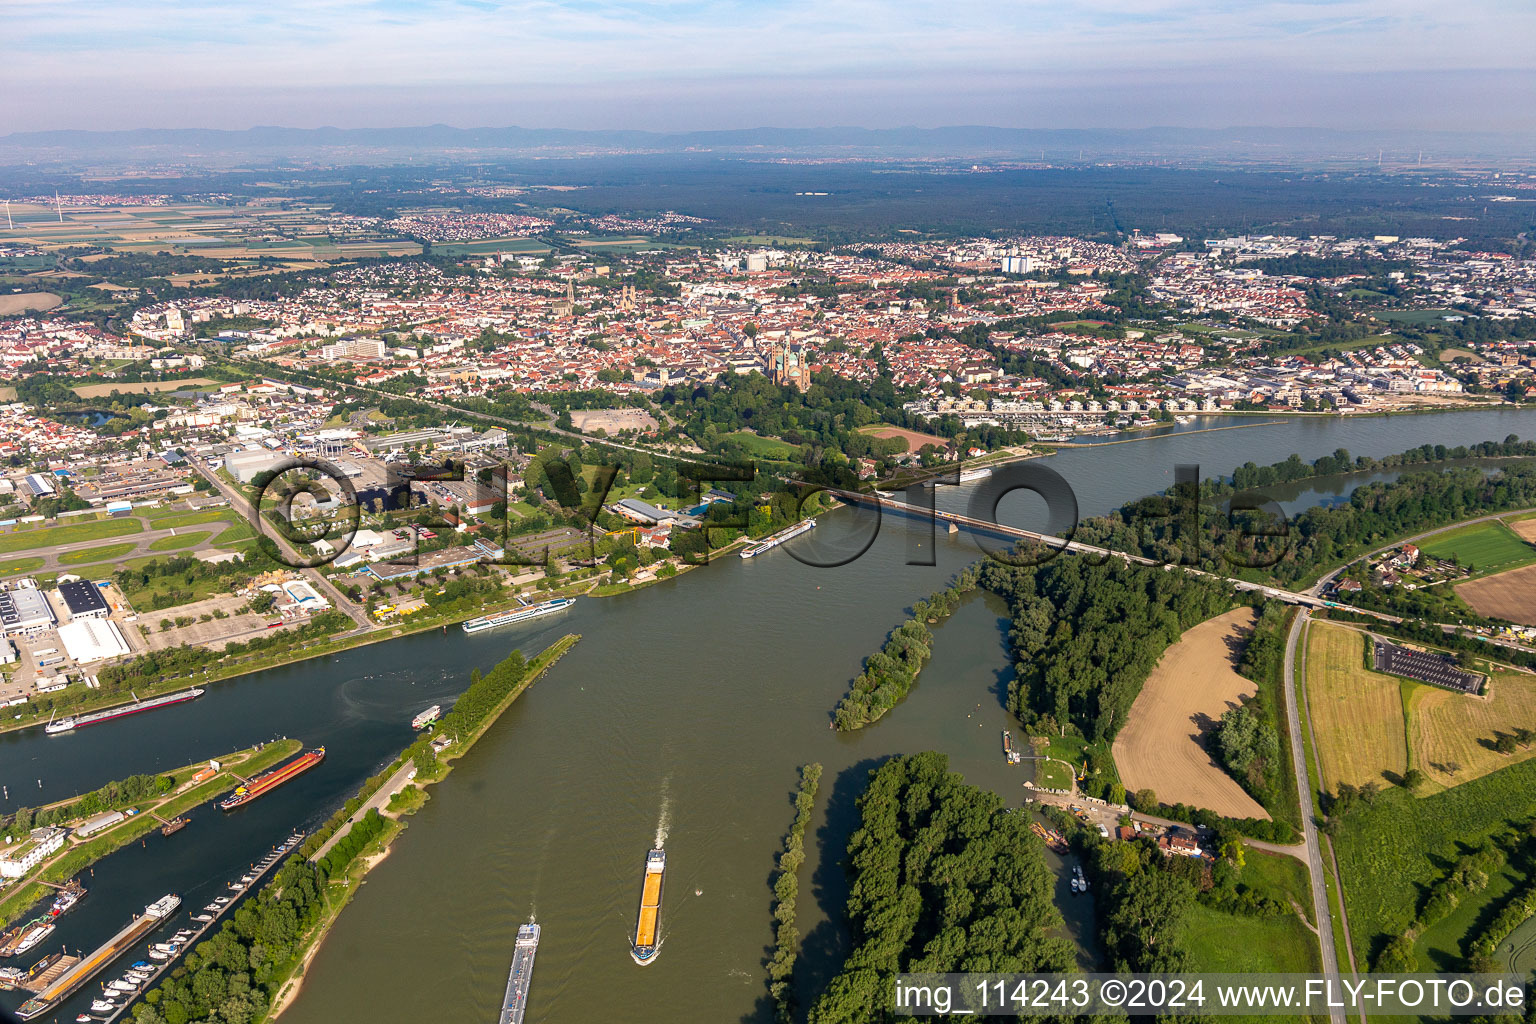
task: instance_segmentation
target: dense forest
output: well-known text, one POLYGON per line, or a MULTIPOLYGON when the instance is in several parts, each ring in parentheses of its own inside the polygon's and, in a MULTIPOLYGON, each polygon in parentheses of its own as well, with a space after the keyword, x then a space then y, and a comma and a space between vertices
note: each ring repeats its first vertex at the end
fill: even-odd
POLYGON ((1061 920, 1052 900, 1054 880, 1043 859, 1041 842, 1030 832, 1027 817, 1005 807, 1000 795, 966 784, 941 753, 929 753, 894 758, 875 770, 859 803, 861 820, 849 843, 846 869, 850 888, 845 912, 853 946, 841 968, 809 1010, 809 1024, 859 1024, 895 1020, 890 997, 894 976, 901 972, 1055 972, 1070 970, 1074 961, 1069 943, 1050 934, 1061 920))
POLYGON ((1012 618, 1010 640, 1015 656, 1015 676, 1010 684, 1009 707, 1027 728, 1052 731, 1055 726, 1074 726, 1092 742, 1111 741, 1126 721, 1132 703, 1165 649, 1190 627, 1230 608, 1236 599, 1229 585, 1207 578, 1109 560, 1099 565, 1087 557, 1059 556, 1041 566, 1012 566, 991 558, 983 562, 978 583, 1008 600, 1012 618))
MULTIPOLYGON (((1452 466, 1434 471, 1406 472, 1393 482, 1370 482, 1357 488, 1346 503, 1336 506, 1313 506, 1282 524, 1261 510, 1229 509, 1209 500, 1196 500, 1189 485, 1178 485, 1167 493, 1131 502, 1112 514, 1083 521, 1075 539, 1140 554, 1171 564, 1190 565, 1294 586, 1389 541, 1477 515, 1536 505, 1536 464, 1514 461, 1489 474, 1476 467, 1452 466)), ((1244 478, 1255 478, 1261 474, 1249 471, 1244 478)))

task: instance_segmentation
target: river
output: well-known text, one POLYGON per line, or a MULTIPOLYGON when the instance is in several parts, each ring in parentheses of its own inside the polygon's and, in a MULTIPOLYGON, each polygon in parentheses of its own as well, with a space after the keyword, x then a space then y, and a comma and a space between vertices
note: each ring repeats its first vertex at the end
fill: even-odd
MULTIPOLYGON (((411 636, 213 686, 199 701, 60 738, 30 732, 0 736, 0 779, 10 787, 10 808, 58 798, 134 772, 164 769, 283 734, 329 748, 325 765, 231 816, 203 808, 181 834, 128 848, 97 865, 91 895, 62 922, 49 947, 91 948, 146 903, 174 889, 195 909, 292 827, 317 824, 408 740, 411 715, 462 690, 471 667, 488 667, 517 646, 530 654, 571 630, 585 638, 518 701, 433 795, 339 920, 285 1021, 494 1021, 517 925, 533 914, 544 927, 529 1020, 767 1021, 764 978, 774 856, 791 819, 797 766, 815 760, 826 766, 801 877, 799 925, 805 938, 796 985, 808 999, 835 969, 847 941, 837 922, 846 890, 839 863, 867 770, 889 755, 937 748, 972 782, 993 788, 1014 806, 1024 798, 1024 769, 1005 766, 999 744, 1009 666, 1003 605, 978 594, 936 630, 935 653, 910 697, 875 726, 846 736, 828 730, 829 713, 866 657, 905 616, 912 600, 938 588, 980 552, 969 534, 930 536, 928 523, 887 515, 865 554, 836 568, 808 567, 792 555, 857 550, 870 535, 871 512, 841 509, 793 544, 748 561, 733 557, 627 596, 579 600, 570 613, 469 637, 457 629, 411 636), (669 855, 661 954, 641 969, 627 955, 644 855, 661 832, 669 855)), ((1068 480, 1086 517, 1171 485, 1175 464, 1197 463, 1206 477, 1299 454, 1307 461, 1341 448, 1378 457, 1426 443, 1453 445, 1536 434, 1536 409, 1353 419, 1293 419, 1249 429, 1200 433, 1181 430, 1139 443, 1072 449, 1042 461, 1068 480)), ((1070 934, 1092 954, 1087 906, 1062 894, 1070 934)), ((1279 496, 1289 509, 1343 492, 1326 482, 1279 496)), ((1042 528, 1031 498, 1006 498, 1007 521, 1042 528)), ((973 488, 939 488, 939 506, 963 511, 973 488)))

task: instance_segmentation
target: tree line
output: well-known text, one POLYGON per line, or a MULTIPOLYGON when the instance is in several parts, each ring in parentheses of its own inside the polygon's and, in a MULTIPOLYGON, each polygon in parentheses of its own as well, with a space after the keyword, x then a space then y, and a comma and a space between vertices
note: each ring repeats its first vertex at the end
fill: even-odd
POLYGON ((7 831, 19 838, 31 829, 85 818, 104 811, 127 807, 144 800, 165 795, 175 788, 175 779, 169 775, 138 774, 110 782, 95 790, 73 800, 36 810, 26 807, 18 808, 7 824, 7 831))
POLYGON ((769 992, 774 1005, 775 1021, 779 1024, 790 1024, 795 1013, 791 981, 799 944, 800 934, 795 923, 798 892, 798 871, 804 860, 804 842, 823 768, 818 762, 802 766, 799 788, 794 799, 796 814, 777 862, 778 873, 773 883, 774 899, 775 940, 774 951, 768 966, 769 992))
POLYGON ((891 632, 881 649, 866 658, 863 669, 834 711, 833 724, 838 731, 849 731, 861 728, 879 719, 907 695, 931 652, 933 637, 928 625, 948 617, 958 606, 962 596, 975 588, 979 570, 974 564, 962 571, 951 586, 915 603, 913 616, 891 632))

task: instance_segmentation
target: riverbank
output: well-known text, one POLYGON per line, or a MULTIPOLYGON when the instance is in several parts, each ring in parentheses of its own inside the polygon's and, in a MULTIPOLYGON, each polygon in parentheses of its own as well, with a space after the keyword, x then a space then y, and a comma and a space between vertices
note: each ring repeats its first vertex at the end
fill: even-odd
MULTIPOLYGON (((388 795, 388 803, 380 813, 388 820, 384 830, 357 854, 340 879, 328 879, 324 914, 304 942, 293 971, 282 982, 263 1020, 274 1021, 299 995, 307 971, 336 921, 362 884, 370 870, 387 857, 394 841, 406 828, 405 819, 419 810, 428 798, 426 787, 442 781, 452 772, 453 762, 465 756, 509 707, 581 639, 581 634, 566 634, 527 663, 522 679, 495 705, 473 729, 447 745, 424 773, 412 767, 412 750, 420 744, 419 739, 406 748, 384 774, 386 780, 367 798, 343 826, 349 832, 371 808, 377 809, 378 797, 401 772, 406 772, 403 786, 388 795)), ((330 847, 327 842, 310 856, 318 861, 330 847)))
MULTIPOLYGON (((60 884, 90 868, 99 860, 160 827, 162 823, 156 816, 170 820, 234 788, 240 781, 231 771, 237 767, 246 776, 254 775, 297 753, 303 743, 294 739, 283 739, 216 758, 222 770, 213 777, 189 789, 174 791, 159 802, 145 802, 137 814, 99 835, 80 843, 68 845, 0 899, 0 928, 8 927, 13 921, 24 916, 36 901, 51 892, 42 882, 60 884)), ((176 779, 189 778, 207 763, 200 761, 162 774, 176 779)), ((66 802, 80 799, 80 794, 66 802)))

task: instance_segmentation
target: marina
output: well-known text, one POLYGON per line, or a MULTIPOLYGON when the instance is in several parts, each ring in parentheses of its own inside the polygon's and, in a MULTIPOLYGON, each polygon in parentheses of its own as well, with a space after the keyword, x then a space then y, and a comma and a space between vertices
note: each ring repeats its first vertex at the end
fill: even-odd
MULTIPOLYGON (((90 954, 73 962, 60 973, 52 976, 52 968, 32 980, 36 986, 25 984, 21 987, 33 988, 36 994, 17 1009, 17 1018, 25 1021, 44 1014, 90 980, 148 934, 165 923, 181 904, 180 896, 168 894, 148 906, 117 933, 90 954)), ((63 957, 59 964, 71 958, 63 957)))
POLYGON ((530 922, 519 927, 499 1020, 499 1024, 522 1024, 524 1018, 536 953, 540 939, 540 925, 530 922))
MULTIPOLYGON (((119 986, 117 990, 122 996, 122 1001, 110 1003, 105 1012, 93 1003, 91 1009, 97 1016, 90 1018, 111 1024, 124 1014, 160 974, 171 967, 177 959, 216 924, 221 916, 235 905, 234 901, 226 901, 213 913, 204 912, 192 917, 195 926, 175 933, 170 942, 152 944, 147 953, 153 963, 137 962, 123 979, 128 987, 119 986)), ((260 878, 277 866, 288 852, 295 849, 305 836, 303 832, 295 832, 251 868, 252 878, 260 878)))

